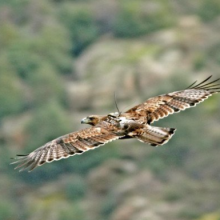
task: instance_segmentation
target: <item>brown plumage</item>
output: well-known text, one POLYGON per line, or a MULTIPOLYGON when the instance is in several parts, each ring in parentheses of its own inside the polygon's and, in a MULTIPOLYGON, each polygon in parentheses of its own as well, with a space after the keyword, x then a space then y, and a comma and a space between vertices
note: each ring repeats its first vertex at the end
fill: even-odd
POLYGON ((196 85, 196 81, 186 89, 162 95, 148 99, 147 101, 134 107, 123 113, 116 112, 104 116, 92 115, 82 119, 81 123, 90 124, 92 127, 75 132, 62 136, 47 143, 41 147, 26 155, 19 155, 16 161, 11 164, 18 164, 15 169, 20 168, 20 171, 27 169, 32 170, 38 166, 68 157, 76 154, 80 154, 88 150, 93 149, 114 140, 120 139, 135 138, 140 141, 151 145, 152 146, 159 146, 168 142, 173 135, 176 129, 174 128, 166 128, 151 126, 150 124, 169 115, 194 106, 203 101, 214 93, 220 92, 220 84, 217 83, 220 79, 208 82, 211 76, 200 83, 196 85))
POLYGON ((212 77, 210 76, 202 82, 196 85, 195 86, 195 82, 187 88, 187 89, 170 93, 157 96, 149 99, 145 102, 130 109, 125 112, 135 117, 139 117, 139 120, 144 120, 142 121, 149 124, 162 118, 166 117, 171 114, 176 113, 187 108, 190 108, 203 101, 213 94, 220 92, 220 85, 216 82, 220 80, 219 78, 211 82, 206 82, 212 77))
POLYGON ((106 130, 105 127, 101 122, 100 125, 92 127, 68 134, 60 137, 49 142, 27 155, 18 155, 19 159, 13 163, 20 163, 16 168, 22 167, 21 171, 26 168, 29 168, 29 170, 33 170, 36 166, 40 166, 47 162, 48 163, 59 160, 63 158, 67 158, 74 155, 79 154, 105 144, 112 141, 121 138, 109 131, 112 129, 106 130))

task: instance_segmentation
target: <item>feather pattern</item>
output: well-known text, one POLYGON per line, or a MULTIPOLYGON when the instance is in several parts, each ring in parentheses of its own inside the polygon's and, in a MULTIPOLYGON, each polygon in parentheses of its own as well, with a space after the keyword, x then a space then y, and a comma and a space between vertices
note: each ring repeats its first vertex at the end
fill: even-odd
POLYGON ((18 164, 15 170, 20 168, 20 172, 28 168, 30 172, 31 171, 38 166, 65 158, 78 154, 82 154, 84 152, 89 150, 94 149, 109 142, 120 138, 120 137, 109 131, 100 126, 95 126, 80 131, 71 133, 58 138, 51 141, 27 155, 18 155, 15 162, 11 164, 18 164))
POLYGON ((141 132, 139 135, 135 136, 139 141, 150 144, 150 145, 155 147, 158 146, 162 145, 168 142, 170 139, 174 134, 176 129, 174 128, 166 128, 158 127, 147 125, 146 124, 142 130, 141 128, 141 132))
POLYGON ((220 83, 219 85, 220 78, 213 81, 208 80, 212 77, 210 76, 199 84, 195 82, 188 87, 187 89, 166 94, 151 98, 147 100, 147 101, 132 108, 125 112, 132 117, 134 117, 138 115, 139 119, 142 123, 146 123, 151 124, 151 123, 160 119, 166 117, 171 114, 176 113, 182 110, 192 107, 208 98, 210 96, 215 93, 220 92, 220 83))
POLYGON ((176 128, 162 128, 149 125, 152 124, 151 123, 169 115, 194 106, 203 101, 214 93, 220 92, 219 78, 213 81, 210 81, 211 76, 199 83, 196 81, 190 85, 187 89, 157 96, 149 99, 145 102, 136 106, 135 106, 124 113, 118 112, 109 114, 104 116, 96 115, 91 115, 81 120, 81 123, 92 125, 92 127, 68 134, 55 139, 38 148, 32 152, 26 155, 18 155, 15 162, 11 164, 17 164, 16 169, 20 169, 20 171, 27 169, 30 171, 34 169, 38 166, 72 156, 77 154, 81 154, 86 151, 94 149, 111 141, 121 139, 134 138, 142 142, 150 144, 152 146, 159 146, 167 143, 174 134, 176 128))

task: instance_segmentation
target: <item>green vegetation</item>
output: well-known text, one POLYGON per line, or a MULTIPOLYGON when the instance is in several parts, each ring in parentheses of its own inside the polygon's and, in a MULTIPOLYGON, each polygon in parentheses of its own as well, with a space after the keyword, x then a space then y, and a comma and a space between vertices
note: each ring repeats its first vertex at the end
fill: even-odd
POLYGON ((62 210, 59 215, 59 220, 68 220, 74 217, 74 218, 78 219, 82 219, 87 220, 86 215, 83 209, 81 208, 79 204, 75 204, 74 202, 69 204, 65 207, 66 208, 62 210))
POLYGON ((11 210, 16 211, 15 206, 14 208, 14 204, 12 204, 12 201, 1 201, 0 204, 0 214, 1 218, 6 220, 15 219, 16 217, 16 212, 11 212, 11 210), (9 203, 10 205, 10 206, 8 205, 9 203))
POLYGON ((73 55, 77 56, 78 55, 89 45, 98 37, 98 26, 95 22, 94 16, 89 8, 85 6, 78 6, 70 4, 64 4, 60 11, 60 18, 61 20, 64 24, 69 32, 71 40, 72 47, 72 51, 73 55))
POLYGON ((87 188, 86 184, 84 180, 81 176, 77 176, 74 180, 70 179, 72 180, 68 182, 65 187, 66 195, 66 196, 68 199, 73 201, 76 200, 76 201, 81 199, 85 196, 87 192, 87 188))
POLYGON ((168 2, 158 1, 151 1, 147 2, 142 0, 136 1, 121 1, 120 11, 116 17, 113 28, 113 31, 117 37, 136 37, 141 35, 150 33, 157 30, 168 27, 173 23, 171 10, 170 6, 168 2))
POLYGON ((200 5, 198 11, 199 16, 201 17, 203 21, 208 22, 212 21, 219 16, 220 12, 220 2, 217 0, 202 0, 200 3, 200 5))
POLYGON ((10 65, 7 65, 7 61, 1 59, 0 64, 2 73, 0 75, 0 119, 6 116, 18 113, 21 111, 24 106, 24 102, 22 93, 22 89, 20 81, 13 69, 8 66, 10 65))

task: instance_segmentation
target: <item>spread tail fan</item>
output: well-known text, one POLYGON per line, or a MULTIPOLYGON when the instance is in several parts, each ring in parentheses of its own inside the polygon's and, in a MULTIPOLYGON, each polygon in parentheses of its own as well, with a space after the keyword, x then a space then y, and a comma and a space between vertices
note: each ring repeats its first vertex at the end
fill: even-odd
POLYGON ((175 128, 171 128, 157 127, 148 125, 144 128, 142 133, 140 136, 136 136, 137 139, 142 142, 150 144, 152 146, 159 146, 164 144, 168 142, 174 134, 176 129, 175 128))

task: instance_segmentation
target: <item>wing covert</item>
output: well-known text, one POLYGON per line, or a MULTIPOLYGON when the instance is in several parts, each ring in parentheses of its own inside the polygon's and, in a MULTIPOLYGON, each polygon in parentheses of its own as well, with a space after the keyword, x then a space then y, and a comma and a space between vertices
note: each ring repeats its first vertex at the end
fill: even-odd
POLYGON ((26 155, 17 155, 16 161, 11 164, 18 164, 15 169, 20 169, 20 171, 27 169, 31 171, 37 167, 43 165, 44 163, 48 163, 72 156, 77 154, 81 154, 86 151, 93 149, 112 141, 120 138, 120 136, 117 136, 113 133, 109 131, 101 126, 92 127, 68 134, 55 139, 38 148, 32 152, 26 155))
POLYGON ((143 122, 149 124, 162 118, 166 117, 171 114, 176 113, 187 108, 190 108, 203 101, 214 93, 220 92, 220 84, 217 83, 220 79, 217 79, 213 81, 209 82, 207 81, 212 77, 210 76, 200 83, 196 85, 196 81, 187 88, 187 89, 166 94, 155 97, 149 99, 145 102, 130 109, 125 112, 134 115, 138 115, 143 122))

